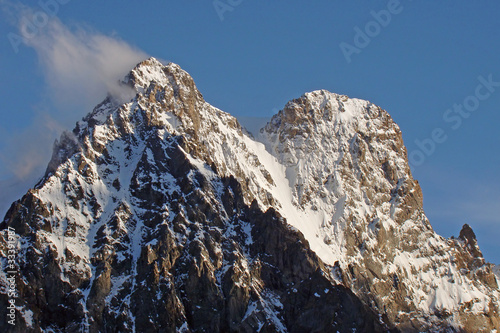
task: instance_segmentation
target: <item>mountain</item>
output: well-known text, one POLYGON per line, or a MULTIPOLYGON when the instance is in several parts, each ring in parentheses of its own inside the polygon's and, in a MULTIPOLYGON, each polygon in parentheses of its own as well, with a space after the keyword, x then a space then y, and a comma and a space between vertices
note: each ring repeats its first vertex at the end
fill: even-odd
POLYGON ((500 282, 500 265, 495 265, 493 268, 493 272, 495 275, 498 283, 499 280, 500 282))
POLYGON ((0 226, 0 251, 2 258, 0 316, 10 319, 9 301, 15 300, 14 325, 0 321, 2 331, 104 332, 108 331, 221 332, 369 332, 404 331, 488 332, 500 326, 499 304, 500 294, 491 265, 485 262, 471 227, 465 224, 457 238, 445 239, 434 232, 422 208, 422 193, 409 168, 401 132, 388 113, 372 103, 322 90, 308 93, 290 102, 257 133, 250 134, 234 117, 206 103, 191 77, 175 63, 164 65, 152 58, 138 64, 121 83, 135 91, 135 98, 121 105, 111 95, 55 143, 53 155, 42 181, 12 205, 0 226), (8 294, 14 287, 18 297, 8 294))

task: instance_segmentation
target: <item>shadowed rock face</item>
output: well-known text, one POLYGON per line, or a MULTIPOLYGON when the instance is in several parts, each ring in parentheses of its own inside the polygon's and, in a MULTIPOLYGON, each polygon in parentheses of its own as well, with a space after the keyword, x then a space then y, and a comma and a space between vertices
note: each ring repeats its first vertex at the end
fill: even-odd
POLYGON ((458 239, 445 240, 435 235, 423 212, 421 189, 410 173, 400 131, 386 112, 366 102, 322 91, 310 93, 289 103, 262 131, 268 151, 248 137, 234 118, 206 103, 189 75, 174 63, 164 66, 152 58, 138 65, 123 81, 138 92, 133 101, 119 106, 108 98, 57 142, 44 179, 11 207, 0 227, 0 251, 5 272, 9 243, 7 227, 15 229, 17 242, 16 281, 17 290, 15 327, 5 322, 8 300, 8 275, 0 275, 0 331, 121 332, 333 332, 433 331, 482 331, 498 326, 497 300, 498 286, 478 247, 472 229, 465 225, 458 239), (455 279, 460 287, 476 281, 471 291, 490 301, 488 309, 476 310, 481 302, 472 300, 456 309, 456 314, 438 304, 427 313, 417 299, 428 286, 420 273, 441 279, 455 279), (317 239, 290 219, 294 210, 304 213, 305 225, 315 223, 313 212, 324 211, 325 221, 317 236, 336 256, 334 262, 320 254, 317 239), (410 264, 401 267, 402 256, 423 261, 420 271, 410 264), (282 194, 284 178, 290 195, 282 194), (360 213, 360 205, 371 207, 360 213), (299 166, 305 158, 308 168, 299 166), (448 273, 439 270, 450 266, 448 273))
POLYGON ((459 238, 462 242, 463 241, 465 246, 474 257, 478 258, 482 258, 483 256, 478 246, 476 236, 472 229, 468 224, 464 224, 461 231, 460 230, 459 238))
POLYGON ((418 183, 411 174, 401 132, 387 112, 369 102, 353 99, 322 90, 309 93, 288 103, 282 111, 275 115, 262 131, 269 149, 286 168, 293 194, 294 203, 306 210, 323 212, 325 216, 315 234, 307 235, 307 227, 303 231, 313 250, 321 251, 323 243, 335 254, 341 268, 343 283, 348 286, 367 304, 371 304, 379 310, 386 322, 395 323, 406 331, 438 331, 450 327, 461 328, 471 331, 489 329, 498 325, 498 289, 489 264, 485 263, 471 229, 467 225, 457 239, 446 240, 434 232, 423 210, 422 192, 418 183), (472 294, 489 296, 475 299, 472 294), (468 324, 471 318, 476 318, 472 326, 468 324))
MULTIPOLYGON (((262 211, 255 202, 250 207, 244 203, 241 188, 234 178, 221 178, 220 204, 216 205, 206 202, 214 195, 213 190, 191 164, 179 147, 154 151, 159 160, 150 165, 146 158, 138 163, 135 175, 143 175, 139 170, 148 169, 148 176, 159 176, 167 170, 174 172, 180 191, 169 195, 157 190, 153 182, 145 182, 133 187, 131 201, 135 203, 134 210, 140 209, 146 212, 137 221, 128 202, 119 203, 110 218, 97 229, 94 245, 94 254, 91 260, 92 274, 82 275, 68 267, 83 259, 68 249, 61 258, 56 250, 37 240, 39 221, 44 216, 35 210, 25 215, 33 207, 34 193, 29 193, 13 206, 4 223, 15 228, 21 223, 27 224, 28 231, 19 236, 31 240, 18 267, 25 281, 19 281, 19 303, 34 314, 30 329, 19 315, 15 328, 20 332, 28 330, 39 331, 49 329, 71 331, 89 330, 96 333, 109 330, 130 331, 175 331, 183 327, 188 331, 212 332, 223 331, 253 332, 260 328, 264 332, 289 331, 346 331, 354 328, 360 331, 382 332, 383 328, 374 311, 366 306, 349 289, 331 282, 324 264, 310 249, 301 234, 292 230, 275 210, 262 211), (129 252, 136 239, 124 229, 136 226, 142 222, 141 247, 136 257, 129 252), (173 219, 169 221, 161 216, 164 202, 169 202, 173 219), (37 218, 15 218, 36 214, 37 218), (156 164, 166 168, 153 171, 156 164), (61 268, 63 261, 66 265, 64 273, 61 268), (166 160, 164 154, 173 157, 166 160)), ((6 304, 6 295, 2 295, 2 303, 6 304)), ((1 329, 10 329, 5 323, 1 329)), ((134 176, 130 184, 136 184, 134 176)))

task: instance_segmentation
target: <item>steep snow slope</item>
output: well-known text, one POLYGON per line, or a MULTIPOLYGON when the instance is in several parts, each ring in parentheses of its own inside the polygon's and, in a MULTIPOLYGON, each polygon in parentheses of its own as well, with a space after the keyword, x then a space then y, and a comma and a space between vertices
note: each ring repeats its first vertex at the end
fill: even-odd
MULTIPOLYGON (((119 331, 241 331, 282 332, 297 328, 303 331, 354 330, 382 332, 383 327, 374 311, 370 309, 346 287, 332 283, 329 271, 310 249, 300 233, 292 230, 274 208, 264 212, 260 207, 278 206, 269 191, 275 187, 273 180, 249 145, 270 158, 263 145, 249 139, 234 118, 206 103, 189 75, 174 64, 164 66, 153 58, 138 65, 123 81, 137 91, 135 98, 119 106, 109 97, 78 124, 72 133, 64 133, 56 145, 44 179, 11 207, 1 227, 0 249, 2 256, 0 315, 5 318, 9 299, 6 267, 9 235, 5 230, 7 226, 15 230, 18 246, 16 269, 19 273, 16 325, 18 331, 78 331, 91 332, 111 329, 119 331)), ((0 321, 0 329, 11 329, 6 322, 0 321)))
MULTIPOLYGON (((383 324, 405 330, 441 330, 455 327, 471 331, 487 330, 498 325, 499 290, 490 268, 483 260, 471 229, 464 226, 459 238, 447 240, 434 233, 422 209, 422 195, 418 183, 412 178, 399 128, 385 111, 368 102, 319 90, 288 103, 258 134, 248 135, 234 117, 206 103, 189 75, 175 64, 163 65, 152 57, 135 67, 123 81, 138 93, 131 101, 119 106, 108 98, 58 142, 44 180, 11 208, 2 226, 14 226, 20 237, 23 278, 21 287, 26 298, 20 310, 26 323, 35 327, 64 327, 65 322, 87 330, 97 330, 108 322, 121 330, 169 328, 183 330, 235 329, 285 331, 293 327, 309 329, 376 329, 369 313, 375 310, 383 324), (64 306, 59 316, 51 317, 33 303, 64 306), (366 322, 350 319, 347 304, 342 311, 334 307, 350 303, 351 315, 360 320, 355 311, 364 311, 366 322), (365 309, 348 290, 352 290, 371 310, 365 309), (295 311, 311 308, 304 318, 295 311), (216 315, 226 311, 228 323, 216 315), (310 318, 327 318, 319 324, 310 318), (162 310, 173 314, 163 319, 162 310), (46 295, 39 290, 53 288, 46 295), (49 276, 41 282, 38 276, 49 276)), ((5 272, 1 277, 3 291, 7 285, 5 272)), ((1 249, 5 255, 5 231, 1 249)))
POLYGON ((262 131, 262 140, 270 151, 286 169, 286 175, 293 195, 291 203, 300 211, 298 222, 291 217, 288 221, 303 233, 314 251, 327 263, 338 261, 345 274, 344 278, 360 296, 372 293, 372 298, 380 309, 391 309, 387 313, 391 321, 404 322, 413 317, 446 316, 451 323, 471 320, 475 316, 494 312, 498 304, 499 294, 486 267, 481 265, 471 267, 467 264, 474 256, 484 265, 483 255, 465 251, 461 240, 447 240, 434 233, 422 209, 422 195, 419 185, 412 177, 408 164, 400 130, 385 111, 369 102, 316 90, 287 104, 262 131))

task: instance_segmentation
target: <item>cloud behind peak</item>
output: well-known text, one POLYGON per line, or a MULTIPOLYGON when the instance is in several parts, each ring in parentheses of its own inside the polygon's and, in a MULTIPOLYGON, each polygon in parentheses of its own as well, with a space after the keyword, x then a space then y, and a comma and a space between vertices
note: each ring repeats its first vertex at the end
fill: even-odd
MULTIPOLYGON (((148 57, 146 53, 131 45, 114 35, 106 35, 95 30, 84 24, 74 24, 70 27, 64 24, 55 16, 50 16, 47 22, 28 35, 30 21, 34 22, 39 11, 18 2, 0 0, 0 5, 6 18, 17 30, 13 35, 17 35, 22 44, 33 49, 36 53, 39 65, 45 81, 45 87, 40 87, 43 100, 30 111, 33 115, 31 124, 27 123, 25 127, 4 135, 5 141, 0 151, 0 174, 3 181, 1 188, 5 190, 5 180, 14 185, 19 184, 24 188, 26 179, 36 179, 41 170, 44 170, 50 157, 54 140, 59 136, 63 129, 71 129, 78 120, 90 111, 110 93, 119 103, 133 96, 130 87, 118 83, 135 65, 148 57)), ((0 200, 10 202, 18 198, 6 196, 0 200)), ((14 193, 20 191, 8 191, 14 193)))

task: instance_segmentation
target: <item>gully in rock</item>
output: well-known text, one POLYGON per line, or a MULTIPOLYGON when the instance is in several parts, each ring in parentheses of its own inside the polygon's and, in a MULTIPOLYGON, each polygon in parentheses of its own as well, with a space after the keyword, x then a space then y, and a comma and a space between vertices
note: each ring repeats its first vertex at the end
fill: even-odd
POLYGON ((42 180, 11 206, 0 226, 0 252, 3 270, 0 276, 0 330, 19 332, 256 332, 395 332, 444 331, 487 332, 499 327, 499 290, 491 265, 485 262, 471 228, 465 225, 458 238, 446 239, 436 234, 424 213, 420 186, 411 174, 401 131, 386 111, 369 102, 321 90, 310 92, 287 103, 255 137, 250 136, 234 117, 206 103, 190 75, 173 62, 165 65, 152 57, 133 68, 123 81, 136 94, 122 105, 108 97, 57 142, 52 159, 42 180), (16 274, 15 295, 9 293, 13 285, 7 271, 12 259, 16 274), (11 296, 15 296, 14 323, 9 323, 11 296), (11 253, 12 233, 15 229, 15 253, 11 253))

